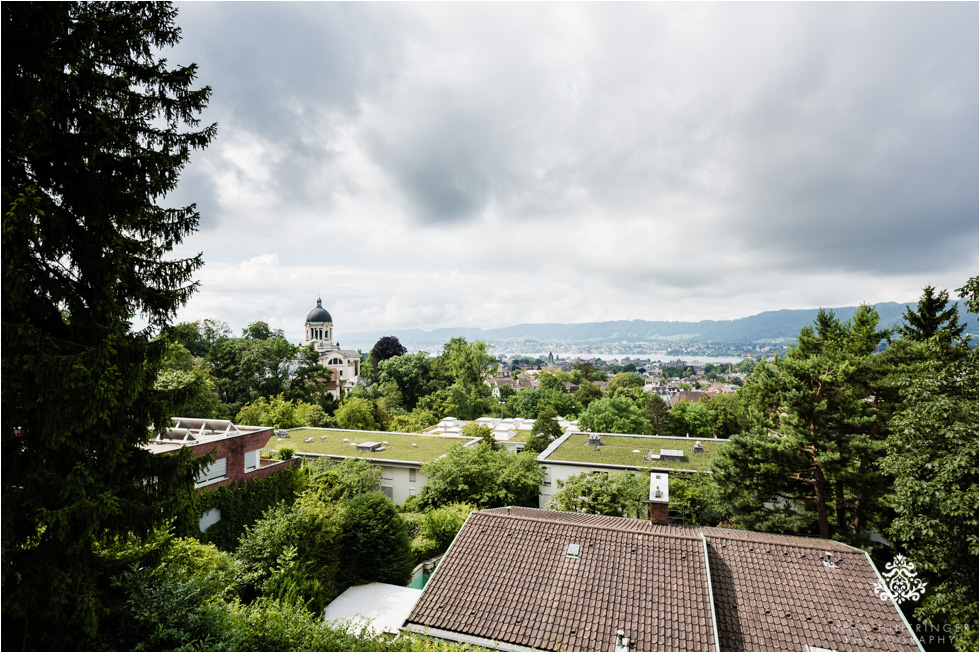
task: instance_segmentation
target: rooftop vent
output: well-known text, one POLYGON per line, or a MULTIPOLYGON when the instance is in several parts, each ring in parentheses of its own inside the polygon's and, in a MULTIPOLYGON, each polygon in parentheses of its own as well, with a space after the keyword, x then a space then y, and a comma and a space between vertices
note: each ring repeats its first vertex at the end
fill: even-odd
POLYGON ((378 451, 382 449, 383 445, 381 442, 372 442, 364 442, 356 445, 357 450, 362 451, 378 451))
POLYGON ((694 453, 704 453, 704 449, 702 444, 701 441, 696 441, 693 450, 694 453))
POLYGON ((833 561, 831 552, 824 552, 825 558, 823 562, 824 566, 831 568, 836 568, 837 566, 833 561))
POLYGON ((566 553, 566 557, 571 558, 578 558, 580 554, 580 544, 572 543, 568 545, 566 553))
POLYGON ((588 444, 592 446, 602 446, 601 438, 599 434, 590 434, 588 438, 588 444))
POLYGON ((684 456, 683 450, 665 449, 660 449, 660 460, 667 460, 682 461, 684 456))

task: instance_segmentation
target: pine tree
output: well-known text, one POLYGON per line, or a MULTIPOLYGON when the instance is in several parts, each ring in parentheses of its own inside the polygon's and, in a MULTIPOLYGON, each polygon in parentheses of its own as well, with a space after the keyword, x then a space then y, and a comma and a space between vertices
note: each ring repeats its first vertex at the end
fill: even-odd
POLYGON ((745 525, 754 526, 775 516, 760 512, 773 494, 794 500, 797 510, 792 520, 794 529, 800 529, 802 516, 814 525, 816 534, 826 539, 836 534, 857 541, 880 513, 888 482, 875 466, 883 455, 887 419, 894 406, 887 398, 888 358, 871 355, 886 333, 877 329, 878 313, 868 306, 861 306, 851 322, 842 323, 830 312, 820 310, 814 327, 805 327, 786 356, 759 365, 743 389, 754 422, 763 427, 733 441, 734 445, 715 465, 724 503, 745 525))
POLYGON ((923 342, 936 335, 940 335, 946 343, 951 344, 957 342, 963 335, 966 325, 959 320, 958 307, 956 303, 949 305, 949 297, 946 289, 937 293, 932 285, 925 287, 915 310, 907 307, 904 316, 906 324, 899 328, 899 332, 904 338, 916 341, 923 342))
POLYGON ((193 89, 196 66, 170 68, 156 53, 179 40, 175 8, 165 3, 3 3, 3 229, 2 370, 3 586, 4 648, 83 648, 97 632, 105 587, 104 563, 94 550, 97 540, 144 535, 175 515, 191 498, 193 471, 188 455, 154 456, 144 449, 152 426, 165 427, 165 404, 152 388, 165 343, 154 337, 195 289, 191 274, 202 264, 200 256, 169 261, 164 257, 199 224, 195 207, 167 208, 158 204, 173 188, 192 150, 205 147, 215 135, 215 125, 200 127, 197 117, 209 100, 210 88, 193 89), (148 326, 134 331, 137 318, 148 326))

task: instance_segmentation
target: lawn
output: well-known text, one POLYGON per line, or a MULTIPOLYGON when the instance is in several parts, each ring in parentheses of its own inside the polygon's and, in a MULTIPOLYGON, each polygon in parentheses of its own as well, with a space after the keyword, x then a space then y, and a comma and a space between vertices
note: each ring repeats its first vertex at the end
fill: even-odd
POLYGON ((291 448, 298 453, 311 453, 374 459, 403 460, 424 463, 432 460, 444 454, 455 444, 464 444, 472 439, 467 438, 384 432, 349 431, 326 429, 305 428, 289 431, 290 438, 282 440, 271 438, 265 449, 276 450, 283 448, 291 448), (367 441, 388 443, 382 451, 360 451, 353 445, 367 441), (309 438, 313 438, 312 442, 303 442, 309 438), (343 442, 346 437, 350 442, 343 442))
POLYGON ((701 454, 692 453, 696 438, 672 438, 601 435, 602 446, 597 452, 593 446, 587 444, 589 435, 584 433, 574 433, 550 455, 547 460, 620 465, 642 468, 654 467, 661 468, 691 469, 701 471, 709 471, 711 458, 727 441, 721 440, 701 440, 705 452, 701 454), (654 454, 660 454, 660 449, 679 449, 684 451, 684 459, 680 461, 658 460, 648 461, 643 458, 651 448, 654 454))

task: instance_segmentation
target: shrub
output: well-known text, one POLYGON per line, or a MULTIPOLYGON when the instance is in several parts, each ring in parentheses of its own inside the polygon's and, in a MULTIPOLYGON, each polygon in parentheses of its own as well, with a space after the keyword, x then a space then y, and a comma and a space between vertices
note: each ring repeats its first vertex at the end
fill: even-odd
POLYGON ((380 493, 373 492, 355 496, 343 502, 338 520, 340 531, 338 547, 341 557, 340 582, 343 587, 362 582, 381 582, 404 586, 410 581, 413 564, 409 541, 405 524, 394 505, 380 493))
POLYGON ((412 512, 402 512, 401 516, 406 526, 406 531, 410 539, 413 539, 421 535, 425 517, 424 513, 412 512))
POLYGON ((442 552, 436 542, 430 538, 420 536, 411 540, 410 544, 413 561, 413 566, 420 564, 425 561, 438 555, 442 552))
POLYGON ((453 503, 430 511, 425 514, 422 535, 436 542, 438 550, 441 552, 447 549, 465 522, 470 513, 476 509, 472 504, 464 503, 453 503))

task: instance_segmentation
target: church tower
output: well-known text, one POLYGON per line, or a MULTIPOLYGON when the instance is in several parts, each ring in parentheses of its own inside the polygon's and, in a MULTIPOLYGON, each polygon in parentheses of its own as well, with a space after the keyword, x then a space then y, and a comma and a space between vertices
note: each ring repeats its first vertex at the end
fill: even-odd
POLYGON ((305 325, 305 345, 314 344, 315 349, 322 352, 323 351, 334 348, 333 341, 333 329, 332 318, 327 310, 322 307, 322 301, 318 297, 316 307, 307 314, 305 325))
POLYGON ((341 389, 352 383, 358 384, 361 360, 361 354, 356 350, 341 349, 338 343, 334 342, 334 327, 330 313, 322 305, 322 300, 318 297, 315 308, 307 314, 305 324, 305 338, 304 347, 312 344, 319 357, 320 364, 332 371, 332 376, 327 385, 328 392, 335 397, 340 397, 341 389))

